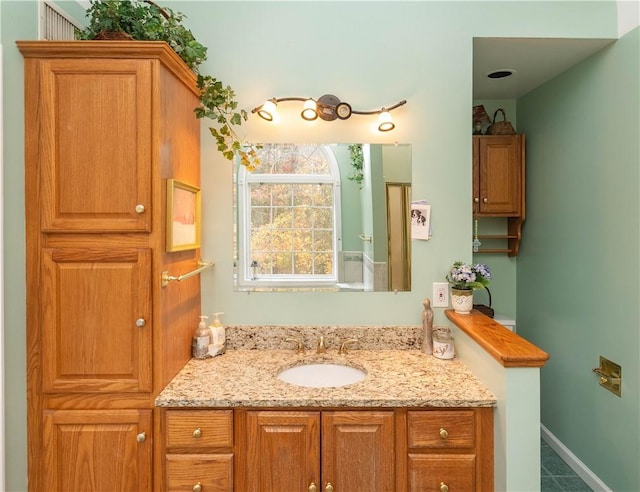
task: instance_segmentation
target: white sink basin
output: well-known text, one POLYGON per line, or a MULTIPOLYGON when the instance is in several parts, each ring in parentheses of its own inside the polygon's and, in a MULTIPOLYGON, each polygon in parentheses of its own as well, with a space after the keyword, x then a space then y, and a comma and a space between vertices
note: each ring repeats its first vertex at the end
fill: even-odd
POLYGON ((366 377, 366 372, 356 368, 338 364, 324 363, 313 363, 293 367, 282 371, 278 374, 278 378, 287 383, 294 385, 308 387, 339 387, 363 381, 366 377))

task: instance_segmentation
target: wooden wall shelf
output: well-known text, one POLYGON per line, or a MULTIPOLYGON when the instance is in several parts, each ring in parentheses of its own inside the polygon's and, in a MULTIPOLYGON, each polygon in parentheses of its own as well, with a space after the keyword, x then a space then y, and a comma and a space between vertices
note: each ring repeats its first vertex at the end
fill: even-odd
MULTIPOLYGON (((495 247, 496 246, 500 246, 500 244, 493 244, 494 247, 490 247, 481 248, 473 254, 506 254, 511 257, 518 255, 522 236, 521 231, 524 220, 524 217, 508 217, 508 234, 478 234, 478 239, 483 240, 487 240, 496 242, 501 241, 506 242, 506 247, 495 247)), ((482 219, 480 216, 478 220, 482 219)))
POLYGON ((506 234, 480 234, 477 238, 492 241, 506 241, 506 248, 501 244, 491 244, 492 248, 487 246, 474 254, 506 254, 510 256, 517 256, 520 248, 522 224, 525 218, 525 135, 511 135, 507 136, 473 136, 473 218, 479 220, 486 218, 507 218, 506 234))

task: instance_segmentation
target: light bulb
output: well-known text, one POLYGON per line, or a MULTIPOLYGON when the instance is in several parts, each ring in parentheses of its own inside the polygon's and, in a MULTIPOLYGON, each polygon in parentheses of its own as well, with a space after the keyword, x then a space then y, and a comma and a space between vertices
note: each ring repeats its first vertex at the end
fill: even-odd
POLYGON ((273 121, 275 116, 277 112, 277 105, 274 100, 267 100, 261 107, 257 112, 259 116, 268 121, 273 121))
POLYGON ((396 127, 392 119, 390 112, 383 109, 380 113, 378 119, 378 130, 382 132, 393 130, 396 127))
POLYGON ((305 101, 303 110, 301 113, 301 117, 307 121, 311 121, 315 120, 318 116, 317 109, 317 105, 314 100, 310 98, 305 101))

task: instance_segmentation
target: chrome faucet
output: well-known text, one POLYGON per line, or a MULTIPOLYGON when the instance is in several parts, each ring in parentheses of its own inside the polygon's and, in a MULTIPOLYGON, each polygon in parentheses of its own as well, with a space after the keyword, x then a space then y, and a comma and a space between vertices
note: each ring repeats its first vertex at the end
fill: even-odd
POLYGON ((322 353, 326 353, 326 348, 324 340, 324 336, 320 336, 318 339, 317 349, 317 353, 319 354, 322 353))

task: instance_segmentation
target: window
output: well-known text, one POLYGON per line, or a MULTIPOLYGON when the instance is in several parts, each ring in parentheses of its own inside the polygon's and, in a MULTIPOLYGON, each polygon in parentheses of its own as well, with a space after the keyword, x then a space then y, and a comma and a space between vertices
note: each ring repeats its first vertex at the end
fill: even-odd
POLYGON ((330 146, 317 144, 268 144, 259 149, 260 165, 251 173, 241 166, 238 176, 238 229, 239 235, 238 280, 239 286, 266 287, 313 287, 334 285, 337 280, 337 251, 339 224, 339 173, 337 163, 330 146))
POLYGON ((50 40, 75 40, 75 29, 82 29, 81 24, 76 21, 62 9, 50 1, 46 1, 39 4, 39 14, 40 18, 39 27, 39 39, 50 40))

